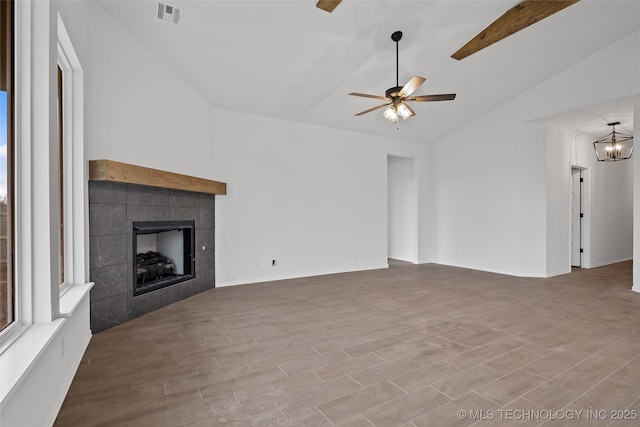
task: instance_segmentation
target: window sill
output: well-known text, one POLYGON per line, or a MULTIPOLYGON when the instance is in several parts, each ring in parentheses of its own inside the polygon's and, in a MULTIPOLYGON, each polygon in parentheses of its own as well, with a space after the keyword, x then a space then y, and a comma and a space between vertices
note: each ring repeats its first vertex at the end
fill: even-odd
POLYGON ((80 303, 81 303, 85 296, 88 296, 93 285, 92 281, 91 283, 79 285, 74 285, 68 288, 60 298, 60 302, 59 309, 61 317, 68 317, 73 314, 80 303))
POLYGON ((37 362, 66 321, 66 318, 71 316, 84 298, 88 298, 89 292, 93 283, 76 285, 69 289, 60 300, 61 317, 50 322, 29 325, 22 333, 0 356, 0 408, 8 400, 37 362))

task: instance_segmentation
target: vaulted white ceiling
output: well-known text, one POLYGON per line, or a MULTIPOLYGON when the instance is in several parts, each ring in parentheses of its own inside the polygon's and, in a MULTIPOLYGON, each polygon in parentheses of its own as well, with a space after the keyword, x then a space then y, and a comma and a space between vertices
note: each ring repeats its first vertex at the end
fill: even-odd
MULTIPOLYGON (((461 61, 450 58, 455 51, 518 1, 455 1, 381 1, 343 0, 332 14, 315 8, 315 0, 263 1, 194 1, 168 0, 164 2, 182 9, 182 19, 178 26, 157 20, 157 1, 103 0, 99 3, 141 42, 214 106, 225 109, 422 142, 431 142, 511 99, 583 58, 640 28, 640 1, 583 0, 461 61), (359 117, 353 114, 378 104, 377 100, 347 96, 350 91, 384 95, 386 89, 395 85, 395 44, 389 37, 396 29, 404 32, 400 45, 399 77, 401 86, 414 75, 426 77, 427 81, 415 94, 458 93, 455 101, 412 104, 417 116, 400 122, 399 127, 383 119, 381 110, 359 117)), ((594 117, 577 112, 570 119, 579 128, 594 117)))

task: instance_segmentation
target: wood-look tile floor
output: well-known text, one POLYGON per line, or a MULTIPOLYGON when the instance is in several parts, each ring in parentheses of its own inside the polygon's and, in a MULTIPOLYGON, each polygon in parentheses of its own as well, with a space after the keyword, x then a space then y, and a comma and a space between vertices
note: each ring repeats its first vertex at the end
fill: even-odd
POLYGON ((609 425, 615 416, 629 419, 620 425, 640 425, 640 295, 631 291, 631 261, 546 279, 527 279, 437 265, 414 265, 392 261, 389 269, 341 274, 215 289, 164 308, 93 336, 56 422, 55 426, 335 426, 572 425, 609 425))

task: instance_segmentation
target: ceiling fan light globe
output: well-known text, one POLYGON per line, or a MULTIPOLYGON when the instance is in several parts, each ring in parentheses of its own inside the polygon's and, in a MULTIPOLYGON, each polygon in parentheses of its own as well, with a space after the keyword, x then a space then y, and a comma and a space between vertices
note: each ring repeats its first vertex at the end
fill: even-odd
POLYGON ((388 120, 395 123, 398 121, 398 113, 396 110, 395 106, 390 106, 383 112, 383 117, 388 120))
POLYGON ((413 115, 411 110, 403 103, 401 103, 396 106, 397 114, 405 120, 413 115))

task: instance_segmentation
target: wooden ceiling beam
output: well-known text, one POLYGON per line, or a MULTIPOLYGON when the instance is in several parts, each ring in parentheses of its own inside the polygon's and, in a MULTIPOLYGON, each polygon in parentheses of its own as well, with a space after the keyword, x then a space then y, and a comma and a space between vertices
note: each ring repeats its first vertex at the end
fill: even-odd
POLYGON ((506 12, 451 56, 452 58, 460 60, 489 46, 535 23, 564 9, 580 0, 557 0, 553 1, 543 0, 525 0, 506 12))

